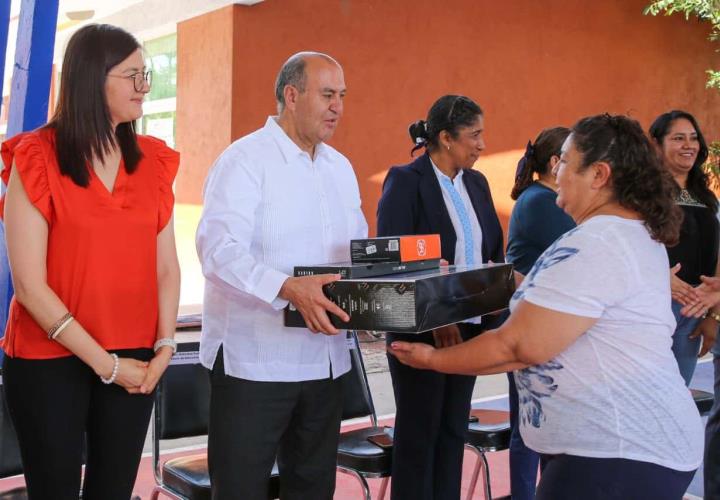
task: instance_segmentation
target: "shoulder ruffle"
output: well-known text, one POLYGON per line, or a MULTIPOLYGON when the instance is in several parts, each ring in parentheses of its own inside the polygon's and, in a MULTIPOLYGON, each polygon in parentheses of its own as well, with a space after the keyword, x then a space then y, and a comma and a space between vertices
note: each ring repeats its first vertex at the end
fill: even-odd
POLYGON ((178 171, 180 158, 179 153, 166 145, 165 141, 149 136, 143 136, 144 140, 151 147, 142 149, 149 159, 154 158, 154 162, 158 179, 159 195, 158 224, 157 229, 158 233, 164 229, 172 216, 175 199, 173 191, 173 184, 178 171))
MULTIPOLYGON (((48 178, 48 162, 42 144, 41 131, 34 131, 19 134, 2 143, 0 150, 3 166, 0 176, 5 184, 9 182, 12 165, 16 167, 26 193, 30 201, 40 212, 46 220, 50 222, 53 209, 52 200, 48 178)), ((4 214, 4 206, 5 196, 0 201, 0 214, 4 214)))

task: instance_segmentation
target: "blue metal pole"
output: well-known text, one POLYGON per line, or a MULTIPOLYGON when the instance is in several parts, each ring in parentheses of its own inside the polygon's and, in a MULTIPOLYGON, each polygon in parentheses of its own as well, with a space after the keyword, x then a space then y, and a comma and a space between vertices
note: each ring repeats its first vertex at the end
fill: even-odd
MULTIPOLYGON (((14 67, 11 85, 8 122, 6 138, 10 138, 18 133, 35 129, 47 122, 49 99, 59 0, 22 0, 18 28, 14 67)), ((8 307, 13 293, 4 239, 4 230, 0 227, 0 232, 3 237, 0 253, 0 325, 6 326, 8 307)), ((4 22, 0 30, 4 29, 6 39, 8 22, 4 22)), ((9 10, 9 0, 1 0, 7 4, 9 10)))
POLYGON ((10 104, 6 137, 11 137, 23 131, 32 130, 46 123, 48 111, 50 86, 59 0, 22 0, 18 29, 14 67, 10 95, 10 104))
POLYGON ((0 112, 2 109, 2 100, 4 81, 4 76, 6 57, 9 26, 10 14, 11 0, 0 0, 0 112))
MULTIPOLYGON (((12 283, 8 265, 4 234, 4 226, 0 222, 0 329, 4 330, 10 298, 13 293, 12 283)), ((0 0, 0 112, 2 109, 2 101, 7 44, 9 28, 11 0, 0 0)), ((0 194, 4 191, 3 187, 0 182, 0 194)))

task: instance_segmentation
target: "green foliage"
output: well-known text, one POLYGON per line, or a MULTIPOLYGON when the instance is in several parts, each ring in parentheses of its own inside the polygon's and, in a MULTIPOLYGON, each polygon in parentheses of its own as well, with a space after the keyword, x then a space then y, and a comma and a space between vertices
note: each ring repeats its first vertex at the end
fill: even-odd
POLYGON ((720 89, 720 71, 708 70, 706 72, 708 75, 707 88, 715 88, 720 89))
MULTIPOLYGON (((701 21, 708 22, 712 28, 709 36, 709 40, 714 42, 720 40, 720 0, 653 0, 644 10, 644 14, 654 16, 663 15, 667 16, 679 13, 683 14, 688 21, 691 17, 695 17, 701 21)), ((707 88, 713 88, 720 89, 720 71, 708 70, 707 88)))
MULTIPOLYGON (((686 20, 694 17, 703 22, 708 22, 712 28, 708 39, 713 42, 720 41, 720 0, 654 0, 644 9, 644 14, 656 16, 661 15, 667 16, 679 13, 684 15, 686 20)), ((715 141, 709 144, 709 156, 704 168, 710 180, 711 185, 715 190, 720 189, 720 141, 715 141)), ((706 87, 720 90, 720 71, 710 69, 706 71, 708 77, 706 87)))
POLYGON ((713 27, 710 39, 714 41, 720 39, 720 0, 653 0, 650 5, 645 8, 644 14, 656 16, 661 14, 664 15, 671 15, 677 13, 683 13, 687 21, 692 15, 703 21, 708 21, 713 27))
POLYGON ((720 190, 720 141, 714 141, 708 145, 709 151, 708 159, 703 167, 709 178, 711 187, 716 190, 720 190))

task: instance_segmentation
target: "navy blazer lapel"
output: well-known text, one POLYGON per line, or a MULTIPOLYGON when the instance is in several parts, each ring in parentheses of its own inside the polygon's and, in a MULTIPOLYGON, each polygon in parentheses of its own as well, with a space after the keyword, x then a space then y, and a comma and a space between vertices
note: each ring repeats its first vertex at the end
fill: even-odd
POLYGON ((433 228, 433 231, 439 233, 441 238, 441 254, 451 262, 453 262, 455 254, 456 237, 450 216, 445 205, 441 188, 427 152, 416 160, 415 165, 420 174, 420 179, 418 187, 421 199, 429 227, 433 228))

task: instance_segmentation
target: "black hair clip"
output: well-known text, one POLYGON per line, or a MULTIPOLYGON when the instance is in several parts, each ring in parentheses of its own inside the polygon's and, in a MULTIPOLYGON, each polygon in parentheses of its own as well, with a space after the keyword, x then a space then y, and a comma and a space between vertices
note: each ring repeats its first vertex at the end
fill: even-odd
POLYGON ((535 149, 531 141, 529 140, 526 146, 525 153, 519 161, 517 165, 515 176, 516 180, 524 175, 528 159, 534 155, 535 149))

